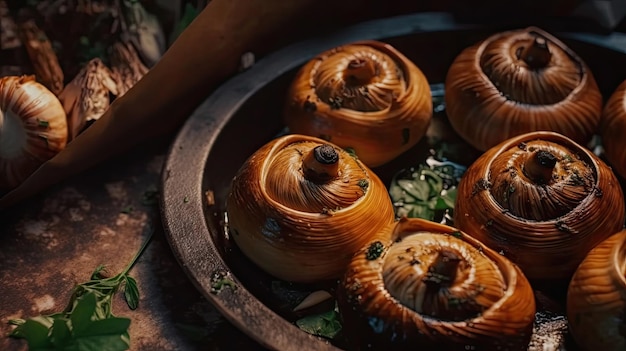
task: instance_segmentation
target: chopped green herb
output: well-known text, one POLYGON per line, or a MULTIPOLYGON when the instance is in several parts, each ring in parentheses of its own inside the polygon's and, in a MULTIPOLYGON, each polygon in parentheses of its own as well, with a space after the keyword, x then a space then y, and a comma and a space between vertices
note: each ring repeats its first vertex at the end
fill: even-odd
POLYGON ((454 231, 451 233, 449 234, 457 238, 462 238, 462 233, 459 231, 454 231))
POLYGON ((341 97, 330 97, 328 103, 330 105, 331 109, 341 109, 343 104, 343 98, 341 97))
POLYGON ((380 257, 384 251, 384 247, 383 243, 379 241, 374 241, 368 248, 366 252, 366 259, 369 260, 374 260, 380 257))
POLYGON ((38 121, 37 119, 38 125, 39 127, 43 127, 45 128, 49 127, 49 122, 47 121, 38 119, 38 121))
POLYGON ((229 277, 229 273, 224 271, 220 271, 214 273, 211 278, 211 293, 216 294, 222 291, 225 287, 229 287, 233 290, 237 290, 237 284, 229 277))
POLYGON ((483 178, 480 178, 474 185, 472 191, 472 196, 480 192, 488 189, 491 187, 491 183, 487 180, 483 178))
POLYGON ((365 192, 366 191, 369 185, 369 183, 367 179, 360 179, 358 182, 358 186, 362 188, 365 192))
POLYGON ((466 167, 447 161, 438 161, 431 157, 423 164, 402 170, 395 175, 389 187, 389 193, 395 207, 396 217, 416 217, 436 221, 440 221, 447 218, 450 220, 457 194, 457 186, 466 167))
POLYGON ((296 325, 302 330, 310 334, 332 339, 338 336, 342 328, 339 314, 336 308, 330 311, 314 315, 307 316, 296 321, 296 325))
POLYGON ((350 147, 346 147, 344 150, 351 156, 355 158, 358 158, 356 152, 354 148, 350 147))
POLYGON ((120 210, 121 213, 128 214, 132 213, 134 209, 132 205, 130 205, 125 207, 120 210))
POLYGON ((128 331, 131 319, 113 316, 113 295, 122 290, 129 309, 137 309, 139 301, 139 293, 136 280, 128 274, 149 243, 152 236, 151 232, 134 257, 121 273, 109 278, 103 277, 104 266, 98 266, 93 272, 89 281, 76 286, 67 306, 62 312, 49 315, 43 315, 27 319, 12 319, 8 323, 18 326, 8 335, 15 338, 21 338, 26 340, 30 350, 127 350, 130 345, 130 337, 128 331))

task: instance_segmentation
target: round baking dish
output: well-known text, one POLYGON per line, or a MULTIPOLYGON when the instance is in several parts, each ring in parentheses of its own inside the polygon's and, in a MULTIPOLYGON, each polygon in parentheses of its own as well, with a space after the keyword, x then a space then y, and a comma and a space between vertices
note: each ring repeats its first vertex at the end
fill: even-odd
MULTIPOLYGON (((432 86, 434 100, 441 100, 445 75, 450 64, 462 49, 501 29, 456 22, 451 15, 443 13, 420 13, 362 23, 342 30, 331 36, 304 41, 285 48, 265 57, 248 70, 230 79, 203 102, 184 124, 172 145, 163 169, 162 180, 161 213, 166 236, 176 257, 191 281, 228 320, 267 348, 281 350, 338 350, 341 346, 300 330, 294 323, 294 316, 272 298, 271 279, 246 259, 229 239, 224 214, 225 200, 232 177, 245 159, 261 146, 284 131, 282 112, 286 90, 297 69, 316 54, 336 46, 359 40, 374 39, 390 43, 412 60, 423 70, 432 86)), ((594 74, 604 96, 608 96, 626 76, 626 36, 618 33, 607 35, 566 31, 554 33, 585 60, 594 74)), ((394 171, 414 164, 427 155, 429 146, 423 141, 397 159, 374 170, 387 185, 394 171)), ((445 122, 432 124, 428 134, 444 133, 446 138, 459 139, 447 129, 445 122)), ((467 159, 477 156, 468 148, 467 159)), ((551 338, 549 330, 544 338, 551 338)))

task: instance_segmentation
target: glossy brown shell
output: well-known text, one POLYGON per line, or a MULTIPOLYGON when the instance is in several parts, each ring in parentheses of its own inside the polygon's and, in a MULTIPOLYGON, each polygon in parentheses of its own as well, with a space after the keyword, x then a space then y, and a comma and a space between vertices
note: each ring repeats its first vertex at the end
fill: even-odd
POLYGON ((626 325, 625 315, 626 305, 626 231, 623 230, 605 240, 593 249, 589 253, 577 269, 570 283, 567 298, 567 315, 571 333, 581 350, 588 351, 594 350, 611 351, 626 350, 626 336, 624 332, 626 325))
POLYGON ((498 33, 462 51, 451 64, 445 81, 445 97, 447 113, 452 126, 459 135, 477 149, 484 151, 513 136, 540 130, 554 131, 569 137, 578 143, 585 143, 589 141, 599 124, 603 101, 595 80, 585 62, 562 42, 539 28, 529 28, 498 33), (533 65, 532 57, 537 57, 541 53, 545 54, 538 68, 533 65), (538 41, 539 53, 525 49, 534 47, 538 41), (544 49, 544 43, 549 55, 544 49))
POLYGON ((609 98, 606 103, 603 111, 600 129, 601 140, 607 161, 621 177, 626 178, 626 138, 624 137, 626 134, 626 81, 623 81, 616 89, 609 98))
POLYGON ((0 78, 0 191, 6 191, 18 186, 43 163, 65 148, 68 136, 67 124, 65 111, 56 96, 44 86, 36 81, 34 76, 7 76, 0 78))
POLYGON ((402 218, 396 225, 390 238, 369 242, 355 255, 338 289, 339 310, 343 320, 343 329, 353 349, 394 350, 526 350, 531 335, 536 307, 532 288, 520 269, 503 256, 490 249, 469 235, 451 227, 418 218, 402 218), (454 272, 454 277, 439 274, 436 266, 438 257, 445 252, 449 255, 442 262, 449 262, 452 258, 460 261, 448 271, 454 272), (439 285, 448 280, 448 285, 439 285))
POLYGON ((432 116, 432 103, 429 83, 420 69, 400 52, 388 44, 376 41, 362 41, 338 47, 320 54, 308 62, 299 70, 288 91, 284 120, 291 132, 315 136, 330 141, 339 146, 353 149, 362 162, 371 167, 379 166, 393 159, 413 146, 425 135, 432 116))
POLYGON ((454 225, 470 234, 518 264, 529 279, 569 279, 588 251, 610 235, 622 229, 624 222, 624 198, 619 182, 610 168, 591 152, 563 135, 552 132, 534 132, 514 137, 490 149, 477 159, 467 170, 459 184, 454 214, 454 225), (541 178, 535 179, 532 171, 537 164, 537 155, 546 152, 554 156, 552 168, 538 168, 547 171, 541 178))
POLYGON ((301 282, 312 282, 340 277, 353 254, 365 243, 394 221, 393 207, 385 186, 377 176, 357 159, 341 148, 315 137, 291 134, 274 139, 255 152, 242 166, 233 180, 227 203, 228 226, 232 237, 244 254, 265 271, 280 279, 301 282), (337 175, 327 181, 319 182, 313 181, 304 170, 304 162, 311 151, 319 145, 331 145, 339 156, 337 175))

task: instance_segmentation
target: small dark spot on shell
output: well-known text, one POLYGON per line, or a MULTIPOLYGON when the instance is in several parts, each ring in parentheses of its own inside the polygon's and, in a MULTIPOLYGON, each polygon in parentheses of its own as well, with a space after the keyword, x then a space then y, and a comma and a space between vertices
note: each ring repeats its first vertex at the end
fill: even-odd
POLYGON ((561 221, 557 221, 555 224, 556 227, 559 231, 571 234, 576 234, 576 231, 572 228, 568 226, 565 222, 561 221))
POLYGON ((472 196, 482 191, 489 189, 491 186, 490 182, 483 178, 481 178, 475 183, 473 188, 472 191, 472 196))
POLYGON ((338 109, 342 108, 343 102, 343 98, 339 97, 334 97, 329 98, 329 104, 332 110, 333 109, 338 109))
POLYGON ((406 144, 409 142, 410 138, 410 129, 408 128, 403 128, 402 131, 402 144, 406 144))
POLYGON ((360 179, 358 182, 358 186, 361 187, 365 192, 368 189, 369 185, 369 183, 367 179, 360 179))
POLYGON ((303 105, 303 109, 307 112, 315 112, 317 109, 317 107, 315 103, 308 100, 306 100, 303 105))
POLYGON ((598 197, 602 197, 603 195, 603 191, 599 188, 595 187, 597 188, 594 188, 593 193, 594 191, 594 196, 598 197))

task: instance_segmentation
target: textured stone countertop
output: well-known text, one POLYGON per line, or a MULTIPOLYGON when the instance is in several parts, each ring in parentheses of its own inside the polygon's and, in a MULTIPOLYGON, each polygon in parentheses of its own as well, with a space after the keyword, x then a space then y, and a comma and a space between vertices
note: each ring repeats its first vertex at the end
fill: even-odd
POLYGON ((1 350, 27 350, 26 341, 7 337, 13 327, 7 323, 12 318, 27 318, 61 311, 68 302, 75 284, 86 282, 96 267, 103 264, 112 275, 117 274, 132 258, 153 227, 155 232, 149 246, 129 274, 137 280, 140 294, 139 308, 130 311, 119 293, 112 310, 117 316, 130 318, 131 350, 228 350, 233 349, 258 350, 263 349, 226 321, 188 280, 172 253, 163 232, 157 200, 161 168, 167 153, 169 140, 147 147, 143 147, 64 182, 0 214, 0 314, 1 350))
MULTIPOLYGON (((7 323, 11 319, 32 317, 61 311, 68 302, 75 284, 87 281, 95 268, 102 264, 112 276, 120 272, 133 257, 150 231, 154 229, 151 243, 129 274, 137 280, 140 294, 139 307, 131 311, 118 293, 112 311, 117 316, 130 318, 131 350, 165 351, 170 350, 265 350, 227 321, 195 287, 184 273, 172 252, 163 231, 157 199, 162 167, 168 151, 169 140, 148 146, 144 147, 71 178, 0 214, 0 334, 0 350, 27 350, 26 341, 7 337, 13 327, 7 323)), ((539 294, 537 303, 559 313, 540 313, 529 351, 565 351, 564 335, 567 328, 560 306, 551 306, 554 302, 539 294)))

